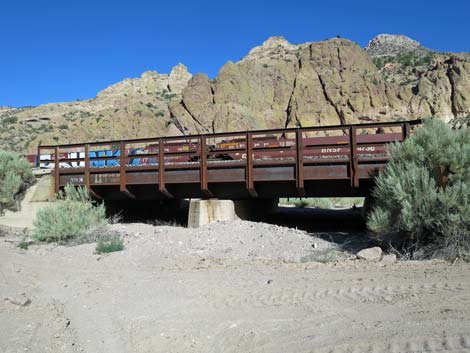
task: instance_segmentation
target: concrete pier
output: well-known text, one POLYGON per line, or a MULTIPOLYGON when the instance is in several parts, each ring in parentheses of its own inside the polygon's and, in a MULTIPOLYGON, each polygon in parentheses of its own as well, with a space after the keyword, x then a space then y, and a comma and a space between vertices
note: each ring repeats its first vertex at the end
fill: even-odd
POLYGON ((240 219, 247 220, 258 220, 264 216, 274 211, 277 207, 278 199, 246 200, 242 200, 238 201, 213 199, 205 200, 194 199, 190 201, 188 219, 188 228, 196 228, 217 221, 224 221, 240 219))
POLYGON ((188 228, 197 228, 215 221, 222 221, 238 219, 235 210, 234 202, 231 200, 226 200, 210 199, 208 200, 191 200, 190 202, 188 218, 188 228))

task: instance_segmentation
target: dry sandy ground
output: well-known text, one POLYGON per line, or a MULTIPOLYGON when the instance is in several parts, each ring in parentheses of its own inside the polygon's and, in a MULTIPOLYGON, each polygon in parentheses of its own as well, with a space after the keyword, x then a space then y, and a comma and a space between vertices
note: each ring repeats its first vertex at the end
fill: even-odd
POLYGON ((470 265, 465 263, 424 262, 368 263, 357 260, 342 260, 336 263, 320 263, 312 261, 318 253, 327 251, 334 246, 301 232, 275 226, 259 225, 248 222, 227 222, 195 230, 173 227, 136 224, 114 226, 125 235, 126 249, 122 252, 102 256, 93 254, 94 244, 71 247, 47 245, 33 246, 23 251, 10 241, 13 235, 0 236, 0 352, 113 352, 331 352, 393 352, 470 352, 470 265))

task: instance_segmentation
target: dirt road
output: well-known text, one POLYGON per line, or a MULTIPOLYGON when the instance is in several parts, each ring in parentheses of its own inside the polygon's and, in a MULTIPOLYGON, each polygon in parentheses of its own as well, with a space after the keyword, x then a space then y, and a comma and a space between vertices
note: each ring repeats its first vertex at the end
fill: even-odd
POLYGON ((290 230, 261 227, 248 232, 245 226, 223 225, 199 231, 199 237, 213 239, 205 244, 190 242, 191 229, 134 225, 126 226, 126 249, 122 252, 101 256, 93 254, 94 244, 71 247, 44 245, 31 247, 25 251, 0 236, 0 352, 113 352, 321 352, 378 352, 470 352, 470 265, 465 263, 424 262, 372 263, 350 260, 327 264, 292 258, 285 244, 286 257, 268 258, 258 239, 259 252, 241 253, 234 247, 212 251, 222 230, 236 238, 235 231, 264 239, 275 234, 298 247, 299 233, 295 241, 289 236, 290 230), (177 254, 161 250, 170 247, 170 240, 172 248, 181 248, 177 254))

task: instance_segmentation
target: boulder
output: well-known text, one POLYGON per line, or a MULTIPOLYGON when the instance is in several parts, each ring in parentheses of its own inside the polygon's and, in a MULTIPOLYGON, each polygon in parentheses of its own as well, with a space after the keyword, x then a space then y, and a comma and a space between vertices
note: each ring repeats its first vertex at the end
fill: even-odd
POLYGON ((382 249, 379 247, 373 247, 371 248, 363 249, 356 254, 356 256, 360 259, 368 261, 378 261, 381 259, 382 255, 382 249))

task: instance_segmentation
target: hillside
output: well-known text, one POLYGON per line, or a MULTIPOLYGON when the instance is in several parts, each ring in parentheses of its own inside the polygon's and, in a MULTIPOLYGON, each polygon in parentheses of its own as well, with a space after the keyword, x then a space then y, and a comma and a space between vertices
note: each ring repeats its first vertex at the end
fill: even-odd
POLYGON ((139 137, 161 134, 177 134, 178 130, 171 124, 168 106, 171 99, 181 97, 181 91, 191 76, 184 65, 179 64, 173 68, 169 74, 162 74, 152 71, 144 72, 139 78, 127 79, 110 86, 98 93, 95 98, 70 102, 45 104, 37 107, 19 108, 0 107, 0 125, 2 129, 0 135, 0 148, 14 149, 22 152, 26 151, 33 152, 38 144, 49 144, 64 143, 76 141, 112 139, 139 137))
POLYGON ((71 102, 46 104, 36 107, 14 108, 0 107, 0 147, 22 151, 33 151, 38 143, 57 143, 204 132, 364 122, 408 119, 433 115, 448 121, 452 118, 470 116, 470 55, 466 53, 443 53, 430 50, 410 38, 400 35, 380 35, 370 41, 364 49, 350 40, 339 38, 293 45, 281 37, 272 37, 253 49, 238 62, 227 62, 213 80, 205 74, 191 75, 183 64, 176 65, 168 75, 149 71, 138 78, 123 80, 99 92, 96 98, 71 102))

